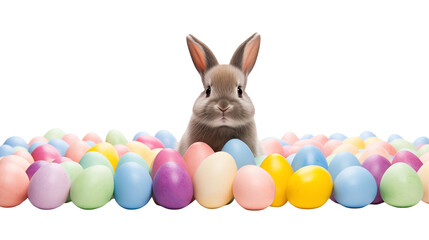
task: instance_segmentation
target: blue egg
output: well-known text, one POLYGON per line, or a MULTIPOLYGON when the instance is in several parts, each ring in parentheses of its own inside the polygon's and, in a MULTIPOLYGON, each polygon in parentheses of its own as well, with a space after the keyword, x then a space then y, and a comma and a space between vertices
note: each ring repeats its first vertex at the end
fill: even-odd
POLYGON ((18 136, 11 136, 13 137, 9 137, 4 143, 4 145, 8 145, 12 147, 18 147, 16 146, 22 147, 26 149, 28 149, 28 145, 24 139, 18 136))
POLYGON ((292 167, 294 171, 294 172, 301 168, 305 166, 314 165, 320 166, 328 170, 328 166, 327 161, 321 150, 313 145, 305 145, 298 151, 293 159, 292 163, 292 167))
POLYGON ((130 162, 134 162, 139 164, 143 166, 150 174, 151 172, 151 170, 146 161, 139 155, 133 152, 128 152, 121 156, 121 157, 119 160, 116 168, 117 168, 123 164, 130 162))
POLYGON ((285 159, 288 161, 291 166, 292 164, 292 163, 296 155, 296 153, 290 155, 285 159))
POLYGON ((388 141, 389 143, 397 139, 403 139, 400 135, 396 134, 393 134, 389 136, 388 141))
POLYGON ((412 143, 416 146, 417 147, 422 144, 429 144, 429 138, 423 136, 418 138, 412 143))
POLYGON ((92 141, 89 141, 89 140, 85 142, 91 147, 95 145, 96 144, 92 141))
POLYGON ((155 134, 155 138, 159 139, 163 144, 166 148, 176 149, 175 148, 177 143, 177 139, 175 138, 173 134, 166 130, 160 130, 155 134))
POLYGON ((301 140, 309 139, 313 138, 313 135, 312 134, 306 134, 299 139, 301 140))
POLYGON ((34 151, 33 150, 39 146, 46 144, 46 143, 38 141, 37 141, 33 143, 32 144, 28 149, 28 150, 30 154, 34 151))
POLYGON ((223 152, 226 152, 230 154, 234 159, 236 163, 237 167, 237 169, 239 169, 243 166, 248 165, 256 165, 255 159, 253 154, 249 147, 242 141, 239 139, 231 139, 226 143, 222 149, 223 152))
POLYGON ((9 156, 7 155, 12 155, 16 150, 11 146, 7 145, 3 145, 1 146, 0 147, 0 157, 9 156))
POLYGON ((377 192, 377 184, 372 174, 366 169, 362 167, 358 166, 353 166, 345 169, 338 174, 334 182, 333 196, 337 202, 346 207, 353 208, 360 208, 366 206, 375 200, 377 192))
POLYGON ((146 132, 143 131, 141 132, 136 133, 133 139, 133 141, 136 141, 137 138, 143 135, 150 135, 146 132))
POLYGON ((144 167, 137 163, 133 162, 127 162, 117 168, 116 172, 114 176, 114 196, 117 203, 122 207, 126 209, 136 209, 140 208, 144 206, 148 203, 151 198, 152 194, 152 179, 148 172, 144 167))
POLYGON ((360 162, 359 161, 354 154, 351 153, 347 151, 343 151, 336 154, 330 163, 328 169, 329 173, 330 173, 333 180, 334 181, 339 173, 345 169, 352 166, 361 166, 360 162))
POLYGON ((345 134, 339 133, 335 133, 333 134, 328 138, 331 139, 335 139, 341 141, 345 141, 343 140, 347 139, 347 136, 343 135, 345 134))
POLYGON ((377 136, 373 133, 369 131, 365 131, 361 133, 360 136, 363 140, 364 140, 371 137, 375 137, 377 136))
POLYGON ((61 139, 57 138, 53 138, 47 143, 55 147, 62 156, 65 156, 65 154, 67 150, 69 147, 68 143, 61 139))

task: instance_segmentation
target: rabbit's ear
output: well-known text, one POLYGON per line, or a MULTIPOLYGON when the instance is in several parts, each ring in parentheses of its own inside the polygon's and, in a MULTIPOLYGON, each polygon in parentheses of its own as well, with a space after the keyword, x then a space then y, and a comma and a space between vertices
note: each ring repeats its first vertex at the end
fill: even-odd
POLYGON ((261 38, 259 34, 255 33, 240 45, 235 52, 230 62, 230 64, 235 66, 242 70, 245 74, 246 76, 250 73, 254 66, 258 55, 260 44, 261 38))
POLYGON ((203 43, 192 35, 188 35, 187 38, 187 43, 189 51, 192 58, 192 60, 197 70, 200 74, 202 76, 212 67, 218 64, 216 57, 214 55, 210 49, 203 43))

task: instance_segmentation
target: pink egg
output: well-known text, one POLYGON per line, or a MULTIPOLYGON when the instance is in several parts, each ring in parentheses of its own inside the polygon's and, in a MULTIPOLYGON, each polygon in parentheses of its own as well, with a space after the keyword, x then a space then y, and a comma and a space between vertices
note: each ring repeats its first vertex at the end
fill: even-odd
POLYGON ((180 165, 183 169, 187 169, 184 161, 181 155, 176 151, 172 149, 166 148, 165 148, 158 153, 153 162, 151 173, 152 179, 154 178, 157 172, 162 165, 168 162, 175 162, 180 165))
POLYGON ((207 144, 203 142, 195 142, 189 147, 183 157, 187 168, 187 170, 191 178, 192 179, 198 167, 204 159, 213 154, 214 154, 214 150, 207 144))
POLYGON ((317 135, 313 137, 312 140, 317 142, 321 144, 322 145, 323 145, 330 139, 324 135, 317 135))
POLYGON ((82 140, 85 141, 91 141, 95 143, 96 144, 103 142, 103 140, 95 133, 91 133, 93 132, 86 134, 83 138, 82 140))
POLYGON ((366 149, 371 149, 380 147, 384 148, 384 149, 390 156, 394 156, 397 152, 395 148, 389 143, 384 141, 376 141, 371 143, 366 146, 366 149))
POLYGON ((160 148, 164 148, 164 146, 162 142, 158 139, 152 136, 148 135, 143 135, 139 137, 135 140, 142 143, 149 147, 151 149, 160 148))
POLYGON ((263 140, 261 143, 261 145, 265 155, 268 155, 266 156, 276 153, 282 155, 284 155, 283 147, 282 146, 279 140, 278 140, 274 138, 268 138, 270 139, 263 140))
POLYGON ((66 157, 61 157, 56 159, 51 163, 55 163, 59 164, 63 162, 72 161, 70 158, 66 157))
POLYGON ((253 165, 247 165, 240 168, 236 174, 233 183, 233 194, 235 199, 239 205, 246 209, 251 210, 261 210, 266 208, 271 205, 274 199, 275 195, 275 184, 270 174, 261 168, 253 165))
POLYGON ((19 166, 15 164, 7 163, 2 164, 0 160, 0 207, 13 207, 18 205, 22 203, 27 197, 27 191, 29 183, 29 180, 24 170, 19 166))
POLYGON ((65 134, 62 138, 62 140, 63 140, 69 145, 70 145, 75 142, 80 140, 80 139, 77 135, 70 133, 69 134, 65 134))
POLYGON ((78 163, 80 162, 80 160, 85 153, 91 148, 86 142, 80 140, 75 142, 71 145, 70 145, 66 152, 65 157, 67 157, 78 163))
POLYGON ((22 157, 14 155, 4 156, 0 161, 0 164, 14 164, 18 166, 25 171, 30 165, 30 164, 27 160, 22 157))
POLYGON ((30 153, 28 151, 24 150, 20 150, 16 151, 13 155, 19 156, 27 160, 28 163, 31 164, 35 161, 34 160, 30 153))
POLYGON ((26 173, 29 179, 31 180, 32 176, 43 166, 49 164, 49 162, 48 161, 40 160, 38 161, 37 161, 32 164, 27 168, 26 173))
POLYGON ((114 147, 118 154, 119 158, 123 157, 121 156, 128 152, 130 152, 130 149, 124 145, 120 144, 116 144, 118 145, 114 145, 114 147))
POLYGON ((286 146, 282 146, 283 150, 284 155, 283 153, 284 158, 285 157, 288 157, 290 155, 289 152, 291 148, 291 146, 289 145, 284 145, 286 146))
POLYGON ((327 156, 331 155, 334 150, 341 145, 342 145, 342 141, 340 141, 336 139, 330 139, 332 140, 328 140, 324 145, 324 147, 326 155, 327 156))
POLYGON ((421 162, 424 164, 429 161, 429 152, 428 152, 424 154, 420 157, 421 162))
POLYGON ((417 172, 423 164, 417 156, 410 152, 405 150, 403 150, 398 152, 397 152, 392 161, 392 165, 396 163, 401 162, 408 164, 410 166, 417 172))
POLYGON ((45 145, 41 145, 35 148, 31 154, 34 160, 36 161, 41 160, 45 160, 50 162, 57 158, 59 158, 62 156, 61 155, 56 148, 49 144, 43 144, 45 145))
POLYGON ((37 136, 33 138, 28 144, 29 148, 34 142, 39 142, 48 143, 48 141, 45 137, 41 136, 37 136))
POLYGON ((299 140, 297 136, 293 133, 292 132, 289 132, 285 133, 281 139, 288 143, 290 145, 292 145, 299 140))

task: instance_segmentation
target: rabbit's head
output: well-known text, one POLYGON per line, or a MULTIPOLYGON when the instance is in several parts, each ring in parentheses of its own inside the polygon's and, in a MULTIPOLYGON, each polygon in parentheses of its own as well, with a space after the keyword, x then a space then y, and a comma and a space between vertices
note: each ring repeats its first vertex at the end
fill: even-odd
POLYGON ((253 67, 256 61, 260 44, 260 35, 255 33, 240 45, 234 54, 229 64, 218 64, 215 56, 207 46, 196 38, 191 35, 187 36, 187 44, 194 64, 201 77, 204 89, 196 101, 193 108, 193 115, 199 122, 210 127, 225 127, 236 128, 253 121, 255 110, 251 100, 246 92, 247 78, 253 67))

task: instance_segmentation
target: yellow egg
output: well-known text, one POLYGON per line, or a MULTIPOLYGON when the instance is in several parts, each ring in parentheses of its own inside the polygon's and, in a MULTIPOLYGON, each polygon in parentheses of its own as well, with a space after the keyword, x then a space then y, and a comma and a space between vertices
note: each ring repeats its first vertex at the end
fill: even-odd
POLYGON ((235 161, 231 155, 225 152, 217 152, 204 159, 197 169, 193 177, 194 195, 199 204, 207 208, 219 208, 229 203, 233 198, 233 191, 232 189, 233 181, 237 172, 237 167, 235 161))
POLYGON ((349 138, 344 140, 343 143, 347 143, 352 145, 359 149, 363 149, 365 148, 365 144, 363 140, 361 139, 363 138, 357 137, 351 137, 349 138))
POLYGON ((331 155, 333 155, 343 151, 347 151, 352 153, 353 154, 357 154, 359 152, 358 148, 351 144, 347 143, 343 143, 343 144, 339 146, 335 149, 331 155))
POLYGON ((136 141, 131 141, 133 142, 129 142, 124 146, 127 146, 130 150, 130 151, 135 153, 141 156, 146 162, 151 169, 152 167, 152 165, 156 155, 151 149, 144 144, 140 142, 136 141))
POLYGON ((317 208, 325 204, 328 200, 332 192, 333 186, 333 181, 328 171, 320 166, 306 166, 296 171, 290 178, 288 184, 287 190, 287 194, 290 203, 294 206, 298 208, 308 209, 317 208))
POLYGON ((365 148, 370 144, 374 142, 380 141, 382 140, 376 137, 370 137, 366 139, 365 140, 364 142, 365 148))
POLYGON ((87 152, 95 151, 96 152, 100 153, 106 157, 108 159, 112 166, 115 171, 117 164, 119 160, 119 157, 115 149, 112 144, 105 142, 101 142, 91 147, 87 152))
POLYGON ((285 158, 279 154, 272 154, 265 158, 260 167, 265 170, 270 174, 274 181, 276 189, 275 197, 273 202, 270 206, 277 207, 283 206, 286 203, 288 199, 286 191, 289 179, 293 173, 293 169, 285 158))

